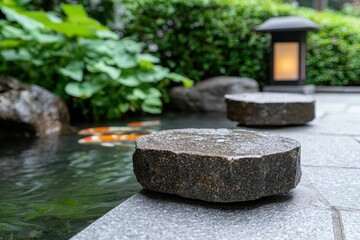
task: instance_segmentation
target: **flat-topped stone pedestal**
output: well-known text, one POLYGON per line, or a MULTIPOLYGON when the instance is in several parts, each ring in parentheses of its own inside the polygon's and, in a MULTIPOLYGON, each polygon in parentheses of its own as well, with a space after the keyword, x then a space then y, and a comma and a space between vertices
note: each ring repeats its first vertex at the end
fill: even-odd
POLYGON ((315 118, 315 99, 310 96, 300 94, 282 93, 246 93, 242 94, 225 95, 225 99, 227 106, 227 115, 229 119, 239 122, 239 124, 247 126, 274 126, 297 125, 303 125, 315 118))
POLYGON ((184 197, 214 202, 232 202, 253 200, 266 196, 286 192, 296 187, 300 180, 301 175, 300 162, 300 143, 290 138, 248 131, 224 129, 184 129, 182 130, 169 130, 145 136, 136 141, 136 150, 133 156, 134 172, 140 184, 147 189, 159 192, 174 194, 184 197))

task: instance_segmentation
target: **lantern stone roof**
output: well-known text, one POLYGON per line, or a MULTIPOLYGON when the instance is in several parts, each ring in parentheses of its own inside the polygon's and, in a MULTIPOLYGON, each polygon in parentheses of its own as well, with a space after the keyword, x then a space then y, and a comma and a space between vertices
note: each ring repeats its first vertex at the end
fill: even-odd
POLYGON ((319 25, 318 25, 311 21, 307 19, 301 17, 291 16, 288 16, 284 17, 273 17, 267 20, 263 23, 259 25, 254 28, 256 31, 263 32, 274 32, 295 31, 315 31, 319 29, 319 25))

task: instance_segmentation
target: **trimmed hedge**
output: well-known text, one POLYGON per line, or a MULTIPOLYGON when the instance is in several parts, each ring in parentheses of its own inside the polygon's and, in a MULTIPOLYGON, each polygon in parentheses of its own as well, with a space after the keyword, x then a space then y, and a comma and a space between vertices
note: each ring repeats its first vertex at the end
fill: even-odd
POLYGON ((216 75, 225 75, 244 76, 256 79, 262 84, 266 83, 269 64, 269 54, 270 38, 268 34, 257 33, 253 31, 253 27, 274 16, 298 15, 310 19, 319 24, 323 28, 318 32, 308 34, 308 82, 320 85, 360 85, 360 19, 331 12, 320 12, 307 8, 297 8, 291 5, 278 3, 270 0, 256 0, 250 1, 232 0, 139 0, 134 2, 127 3, 127 8, 130 13, 129 22, 126 27, 125 35, 133 35, 139 40, 145 42, 162 60, 162 64, 197 81, 216 75))

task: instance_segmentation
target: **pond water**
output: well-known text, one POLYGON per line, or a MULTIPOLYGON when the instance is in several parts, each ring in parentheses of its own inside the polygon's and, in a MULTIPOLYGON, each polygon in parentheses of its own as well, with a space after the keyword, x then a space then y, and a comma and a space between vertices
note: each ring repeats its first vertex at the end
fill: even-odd
MULTIPOLYGON (((50 137, 35 139, 19 139, 9 140, 0 138, 0 239, 68 239, 101 216, 140 190, 141 186, 137 182, 132 170, 132 155, 134 151, 134 146, 126 147, 105 147, 97 145, 81 145, 76 142, 82 137, 75 134, 70 134, 59 138, 50 137)), ((153 130, 195 127, 201 128, 212 127, 233 127, 237 125, 229 121, 223 116, 170 114, 158 118, 162 124, 153 130)), ((97 125, 125 125, 120 122, 97 125)), ((137 119, 138 120, 156 120, 153 118, 147 119, 137 119)), ((78 129, 90 126, 84 126, 78 126, 78 129)))

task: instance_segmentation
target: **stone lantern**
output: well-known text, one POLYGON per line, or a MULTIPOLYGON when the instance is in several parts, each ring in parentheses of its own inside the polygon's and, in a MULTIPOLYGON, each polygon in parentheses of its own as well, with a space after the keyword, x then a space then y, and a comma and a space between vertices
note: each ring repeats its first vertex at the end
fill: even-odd
POLYGON ((274 17, 267 20, 262 24, 256 27, 255 30, 261 32, 266 32, 271 33, 272 38, 271 47, 272 47, 270 63, 270 86, 265 86, 264 91, 279 92, 294 92, 310 94, 315 92, 315 85, 305 85, 306 77, 306 35, 307 31, 314 31, 319 29, 318 25, 311 21, 300 17, 289 16, 287 17, 274 17))

